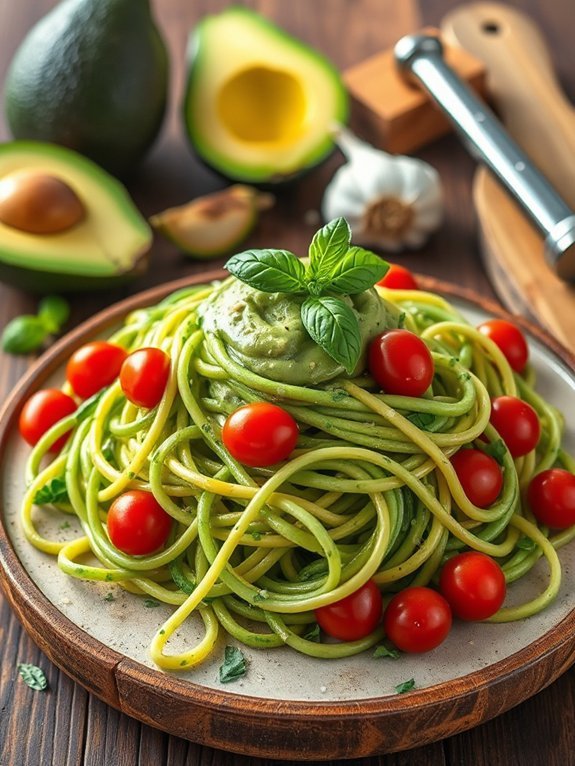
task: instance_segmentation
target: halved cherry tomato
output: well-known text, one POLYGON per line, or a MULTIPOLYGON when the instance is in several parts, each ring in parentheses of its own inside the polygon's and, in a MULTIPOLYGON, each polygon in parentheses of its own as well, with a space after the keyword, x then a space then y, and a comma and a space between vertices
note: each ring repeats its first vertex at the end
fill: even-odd
POLYGON ((419 289, 415 278, 410 270, 398 264, 391 263, 389 265, 389 269, 385 275, 377 284, 390 289, 397 289, 414 290, 419 289))
MULTIPOLYGON (((28 444, 34 446, 49 429, 63 418, 75 412, 77 406, 72 398, 58 389, 46 389, 35 392, 26 402, 19 417, 19 432, 28 444)), ((51 452, 59 452, 69 437, 69 432, 55 440, 50 449, 51 452)))
POLYGON ((405 589, 396 594, 389 603, 384 613, 384 629, 387 636, 397 648, 405 652, 414 653, 426 652, 439 646, 446 638, 451 628, 452 618, 450 606, 444 597, 436 591, 426 587, 414 586, 405 589))
POLYGON ((451 458, 451 462, 466 495, 473 504, 481 508, 485 508, 492 504, 500 494, 503 484, 503 474, 500 466, 494 458, 477 449, 461 449, 451 458))
POLYGON ((385 393, 417 397, 421 396, 428 388, 432 381, 434 373, 434 364, 429 350, 423 340, 413 333, 402 329, 393 329, 376 336, 370 343, 368 351, 368 364, 370 372, 377 383, 385 393))
POLYGON ((114 500, 108 512, 107 523, 108 533, 111 541, 116 548, 129 555, 146 555, 154 552, 164 545, 169 535, 172 523, 172 517, 167 514, 151 493, 141 490, 132 490, 124 493, 114 500))
POLYGON ((164 351, 158 348, 151 347, 136 350, 125 359, 121 367, 119 377, 121 387, 128 400, 140 407, 150 409, 156 406, 161 400, 165 390, 169 375, 170 367, 170 358, 164 351))
POLYGON ((278 406, 267 402, 257 402, 242 406, 229 415, 224 424, 222 432, 223 443, 233 457, 240 462, 251 467, 263 467, 275 464, 289 457, 295 447, 298 436, 298 425, 290 414, 278 406))
POLYGON ((523 456, 535 448, 539 440, 541 428, 539 419, 534 409, 526 402, 516 397, 510 396, 501 396, 492 400, 492 409, 490 417, 490 421, 505 443, 513 458, 523 456))
POLYGON ((503 603, 506 593, 506 584, 505 577, 501 568, 495 560, 485 554, 475 551, 468 551, 454 556, 446 562, 441 571, 439 585, 441 592, 450 605, 454 614, 461 619, 469 621, 486 619, 496 613, 503 603))
POLYGON ((321 628, 330 636, 345 641, 352 641, 361 639, 374 631, 381 619, 383 608, 383 602, 379 589, 373 580, 368 580, 364 585, 354 592, 341 600, 315 610, 316 619, 321 628))
POLYGON ((527 497, 530 508, 537 520, 544 525, 557 529, 564 529, 575 524, 575 475, 564 469, 554 468, 543 471, 535 476, 529 484, 527 497))
POLYGON ((523 333, 516 325, 508 321, 501 319, 493 319, 480 324, 477 329, 484 335, 490 338, 500 349, 506 358, 513 370, 519 373, 523 372, 526 366, 529 354, 527 342, 523 333))
POLYGON ((127 356, 127 352, 119 346, 105 341, 93 341, 82 346, 73 353, 67 365, 66 376, 76 395, 84 399, 88 398, 113 382, 117 377, 123 362, 127 356))

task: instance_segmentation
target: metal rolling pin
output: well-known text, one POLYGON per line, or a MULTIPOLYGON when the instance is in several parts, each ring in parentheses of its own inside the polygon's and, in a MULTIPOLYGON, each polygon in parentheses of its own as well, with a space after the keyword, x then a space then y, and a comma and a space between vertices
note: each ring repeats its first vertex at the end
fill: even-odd
POLYGON ((523 151, 517 146, 491 111, 459 78, 444 60, 442 44, 437 37, 429 35, 411 35, 402 38, 395 46, 395 59, 400 69, 420 83, 454 125, 475 157, 489 168, 520 205, 543 235, 546 259, 561 279, 575 282, 575 214, 523 151))

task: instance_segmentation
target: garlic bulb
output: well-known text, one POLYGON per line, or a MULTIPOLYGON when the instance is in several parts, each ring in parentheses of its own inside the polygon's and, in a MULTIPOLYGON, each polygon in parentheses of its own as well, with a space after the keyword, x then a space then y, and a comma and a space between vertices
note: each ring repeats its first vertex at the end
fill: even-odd
POLYGON ((322 204, 322 213, 326 221, 342 216, 350 223, 354 243, 396 252, 404 247, 416 248, 424 244, 430 234, 440 225, 443 215, 443 204, 441 182, 437 171, 421 160, 403 156, 394 156, 368 145, 346 130, 340 128, 336 135, 336 142, 348 160, 335 174, 325 191, 322 204))

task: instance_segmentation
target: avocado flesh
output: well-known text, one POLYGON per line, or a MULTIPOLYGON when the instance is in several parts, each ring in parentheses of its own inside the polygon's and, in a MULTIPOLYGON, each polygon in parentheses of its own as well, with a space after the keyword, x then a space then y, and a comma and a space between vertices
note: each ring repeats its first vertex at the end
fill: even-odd
POLYGON ((331 133, 334 123, 345 122, 347 115, 347 96, 339 74, 325 58, 250 10, 233 6, 219 15, 204 17, 190 40, 190 66, 184 110, 184 117, 190 141, 202 159, 229 178, 254 182, 272 182, 303 170, 321 161, 333 148, 331 133))
POLYGON ((0 277, 17 285, 40 292, 56 289, 82 289, 108 286, 122 282, 142 272, 146 265, 146 254, 151 245, 152 237, 151 229, 132 202, 124 187, 116 180, 92 162, 74 152, 53 145, 30 142, 14 142, 0 145, 0 178, 22 169, 32 169, 49 174, 61 179, 74 189, 86 207, 87 214, 81 222, 64 232, 47 235, 29 234, 0 223, 0 277))

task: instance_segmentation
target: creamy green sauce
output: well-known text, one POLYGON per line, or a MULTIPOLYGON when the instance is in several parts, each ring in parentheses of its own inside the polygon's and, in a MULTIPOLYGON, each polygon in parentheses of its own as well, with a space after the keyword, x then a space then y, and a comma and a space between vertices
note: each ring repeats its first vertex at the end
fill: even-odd
MULTIPOLYGON (((344 368, 323 351, 311 338, 301 323, 300 308, 306 296, 260 292, 235 279, 229 279, 219 287, 202 308, 202 325, 206 333, 215 333, 225 341, 231 357, 250 371, 274 381, 298 385, 316 385, 346 374, 344 368)), ((398 327, 399 313, 396 308, 382 299, 373 288, 357 295, 342 297, 350 305, 358 317, 363 351, 353 377, 365 369, 367 345, 372 338, 386 329, 398 327)))

